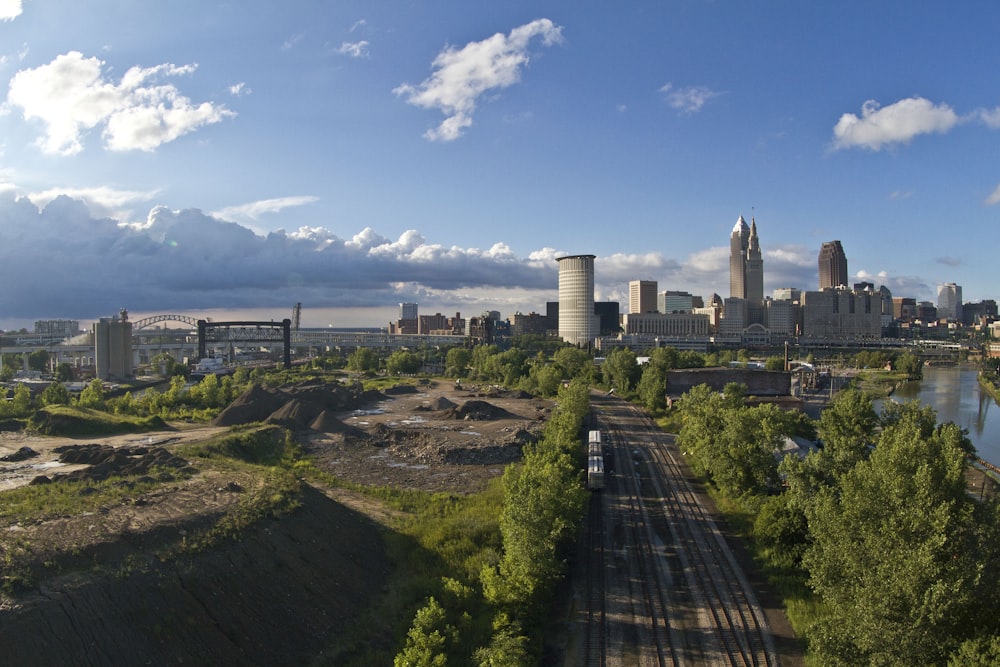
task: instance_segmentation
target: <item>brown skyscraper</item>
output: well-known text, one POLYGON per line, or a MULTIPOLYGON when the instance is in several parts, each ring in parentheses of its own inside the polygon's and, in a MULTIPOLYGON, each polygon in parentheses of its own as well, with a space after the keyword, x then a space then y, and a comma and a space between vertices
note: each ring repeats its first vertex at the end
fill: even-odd
POLYGON ((819 277, 819 289, 848 285, 847 260, 840 240, 822 243, 818 261, 819 277))

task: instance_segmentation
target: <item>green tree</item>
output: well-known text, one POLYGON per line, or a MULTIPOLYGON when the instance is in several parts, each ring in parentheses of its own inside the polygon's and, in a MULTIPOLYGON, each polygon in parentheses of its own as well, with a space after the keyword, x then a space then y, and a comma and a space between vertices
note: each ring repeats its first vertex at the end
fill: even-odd
POLYGON ((516 622, 510 620, 506 614, 500 613, 493 622, 493 633, 490 644, 475 651, 474 659, 476 667, 529 667, 534 664, 528 651, 528 638, 523 635, 519 626, 516 622))
POLYGON ((627 348, 614 348, 607 355, 601 367, 602 376, 606 384, 617 391, 622 396, 629 396, 639 379, 641 371, 638 365, 635 353, 627 348))
POLYGON ((449 377, 463 378, 468 375, 470 361, 472 356, 470 351, 464 347, 452 347, 447 351, 445 365, 446 366, 445 375, 449 377))
POLYGON ((48 371, 50 355, 46 350, 39 349, 28 354, 28 368, 32 370, 43 372, 48 371))
POLYGON ((69 405, 71 402, 71 397, 68 391, 64 385, 58 382, 53 382, 41 393, 41 402, 43 406, 54 405, 69 405))
POLYGON ((772 371, 785 371, 785 362, 783 357, 777 356, 769 356, 765 362, 765 370, 772 371))
POLYGON ((74 377, 73 368, 69 363, 64 362, 58 364, 56 367, 56 381, 63 383, 72 381, 74 377))
POLYGON ((447 665, 446 644, 455 630, 447 624, 445 611, 434 597, 429 597, 426 605, 417 611, 412 625, 407 634, 405 648, 394 658, 394 667, 443 667, 447 665))
POLYGON ((414 352, 403 350, 395 350, 386 360, 386 368, 388 373, 394 375, 415 373, 420 369, 422 362, 420 355, 414 352))
POLYGON ((960 443, 963 432, 952 424, 935 428, 933 413, 906 406, 882 433, 871 455, 840 477, 839 485, 822 488, 806 509, 811 540, 803 558, 811 587, 820 595, 829 614, 810 632, 810 644, 822 663, 899 665, 940 664, 978 627, 995 620, 997 583, 991 561, 996 555, 996 529, 984 530, 975 524, 976 504, 966 493, 964 480, 965 452, 960 443))
POLYGON ((879 424, 879 419, 874 409, 872 400, 863 392, 855 388, 848 388, 836 394, 831 402, 821 413, 817 428, 819 436, 823 443, 823 452, 826 462, 826 468, 830 474, 839 475, 848 471, 867 456, 868 449, 874 442, 876 429, 879 424))
POLYGON ((589 383, 593 381, 595 368, 593 359, 590 353, 583 349, 572 346, 565 346, 556 350, 553 355, 553 363, 560 369, 562 379, 581 378, 589 383))
POLYGON ((918 379, 922 377, 922 371, 923 361, 916 355, 909 351, 905 351, 896 358, 893 363, 894 369, 902 373, 906 374, 909 379, 918 379))
POLYGON ((346 367, 351 371, 365 373, 377 371, 379 364, 379 359, 375 351, 369 348, 359 347, 348 355, 346 367))
POLYGON ((104 391, 103 383, 99 378, 95 378, 81 391, 77 402, 80 407, 99 409, 104 407, 105 392, 104 391))

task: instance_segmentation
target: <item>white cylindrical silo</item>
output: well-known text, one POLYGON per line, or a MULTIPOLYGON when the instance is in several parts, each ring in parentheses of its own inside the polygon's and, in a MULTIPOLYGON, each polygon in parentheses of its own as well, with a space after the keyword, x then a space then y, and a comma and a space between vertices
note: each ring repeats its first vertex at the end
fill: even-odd
POLYGON ((559 317, 558 328, 560 337, 567 342, 580 346, 590 345, 598 334, 597 318, 594 312, 594 263, 595 255, 573 255, 556 258, 559 265, 559 317))

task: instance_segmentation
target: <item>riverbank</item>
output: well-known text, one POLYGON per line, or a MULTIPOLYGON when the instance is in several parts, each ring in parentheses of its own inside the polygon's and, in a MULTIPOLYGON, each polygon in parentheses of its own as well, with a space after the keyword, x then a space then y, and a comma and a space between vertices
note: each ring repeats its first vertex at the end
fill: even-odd
POLYGON ((995 381, 982 371, 980 371, 977 377, 977 380, 981 388, 988 394, 1000 405, 1000 387, 998 387, 995 381))

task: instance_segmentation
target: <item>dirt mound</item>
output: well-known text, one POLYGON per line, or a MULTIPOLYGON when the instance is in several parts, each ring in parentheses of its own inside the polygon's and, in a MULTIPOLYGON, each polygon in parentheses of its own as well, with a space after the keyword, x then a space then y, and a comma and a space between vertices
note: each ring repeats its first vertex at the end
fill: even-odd
POLYGON ((262 422, 281 407, 288 399, 287 395, 280 391, 266 386, 254 384, 217 415, 212 422, 212 426, 230 426, 255 422, 262 422))
POLYGON ((15 452, 6 456, 0 457, 0 461, 7 462, 18 462, 39 456, 39 453, 27 446, 22 446, 15 452))
POLYGON ((357 437, 367 437, 367 434, 363 430, 353 426, 349 426, 339 419, 330 410, 324 410, 309 424, 309 428, 322 433, 333 434, 342 434, 357 437))
POLYGON ((398 385, 383 390, 382 393, 388 396, 397 396, 418 393, 419 390, 415 386, 402 384, 404 385, 398 385))
POLYGON ((312 421, 316 419, 323 410, 322 405, 312 402, 307 402, 294 398, 273 413, 267 418, 265 422, 286 426, 290 428, 307 428, 312 421))
POLYGON ((470 400, 453 410, 452 415, 456 419, 475 421, 490 421, 503 419, 516 418, 515 415, 504 409, 482 400, 470 400))
POLYGON ((442 411, 457 407, 457 404, 442 395, 430 403, 426 409, 434 411, 442 411))
POLYGON ((41 484, 66 481, 99 481, 114 476, 145 476, 160 469, 161 473, 165 471, 170 475, 169 470, 176 470, 188 473, 196 472, 185 459, 179 457, 162 447, 113 447, 109 445, 93 444, 61 446, 53 450, 59 453, 59 461, 63 463, 88 465, 88 467, 65 473, 36 477, 31 484, 41 484))
POLYGON ((253 385, 221 412, 211 423, 215 426, 230 426, 258 422, 275 423, 293 428, 305 428, 325 410, 340 411, 355 408, 365 403, 383 399, 383 395, 376 391, 363 391, 361 384, 345 385, 334 383, 307 383, 278 389, 259 385, 253 385))

